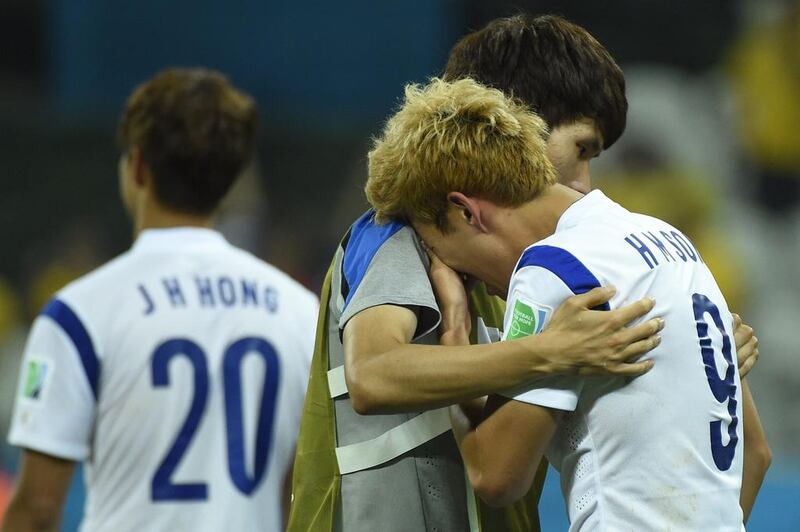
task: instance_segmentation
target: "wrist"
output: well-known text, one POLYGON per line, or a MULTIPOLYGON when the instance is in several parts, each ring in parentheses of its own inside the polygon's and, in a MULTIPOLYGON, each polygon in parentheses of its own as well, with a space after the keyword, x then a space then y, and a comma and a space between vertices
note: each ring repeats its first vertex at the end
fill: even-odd
POLYGON ((546 330, 541 333, 524 340, 526 355, 531 363, 529 366, 533 377, 557 374, 569 374, 574 373, 574 369, 564 355, 563 350, 563 342, 560 342, 556 339, 554 334, 546 330))
MULTIPOLYGON (((467 345, 469 342, 469 337, 471 330, 471 322, 468 308, 464 305, 451 305, 442 307, 441 320, 439 327, 440 337, 445 336, 453 337, 459 340, 465 335, 467 345)), ((452 344, 456 346, 461 344, 452 344)))
POLYGON ((454 325, 449 327, 444 327, 441 329, 439 341, 440 345, 449 346, 469 345, 469 336, 470 332, 467 327, 460 325, 454 325))

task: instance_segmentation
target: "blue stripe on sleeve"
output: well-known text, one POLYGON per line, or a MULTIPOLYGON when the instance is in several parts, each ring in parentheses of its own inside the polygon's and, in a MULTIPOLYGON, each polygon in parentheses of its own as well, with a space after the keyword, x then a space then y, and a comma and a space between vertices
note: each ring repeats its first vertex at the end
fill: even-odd
POLYGON ((64 331, 73 343, 78 352, 95 400, 98 398, 98 390, 100 366, 92 341, 87 331, 78 317, 71 308, 59 299, 52 299, 40 314, 51 318, 64 331))
MULTIPOLYGON (((548 270, 561 279, 575 295, 586 293, 594 288, 601 286, 599 281, 583 263, 573 255, 564 249, 552 246, 543 245, 529 248, 523 254, 516 268, 515 273, 526 266, 537 266, 548 270)), ((608 302, 596 308, 600 310, 611 310, 608 302)))
POLYGON ((353 224, 344 252, 343 263, 343 273, 349 288, 345 302, 345 307, 349 304, 376 253, 385 242, 405 226, 401 223, 395 222, 380 225, 375 222, 373 210, 369 210, 353 224))

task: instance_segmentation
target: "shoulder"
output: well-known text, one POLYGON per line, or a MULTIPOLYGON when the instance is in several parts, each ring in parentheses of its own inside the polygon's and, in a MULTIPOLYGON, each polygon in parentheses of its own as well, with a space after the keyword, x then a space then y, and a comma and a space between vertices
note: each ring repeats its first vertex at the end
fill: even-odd
POLYGON ((581 286, 587 283, 597 285, 597 278, 593 272, 592 264, 580 251, 562 241, 549 241, 545 240, 526 249, 521 256, 515 268, 514 276, 523 276, 530 272, 530 268, 537 267, 547 270, 559 278, 572 288, 581 286))
POLYGON ((421 312, 418 323, 418 330, 427 333, 435 327, 439 319, 439 311, 428 276, 429 263, 416 234, 410 226, 397 222, 378 224, 372 211, 368 211, 353 224, 343 240, 340 248, 341 262, 337 264, 340 292, 336 300, 339 327, 343 328, 349 319, 365 309, 387 304, 409 307, 418 307, 431 310, 421 312))
POLYGON ((527 285, 537 286, 541 290, 540 285, 558 283, 562 284, 573 294, 582 294, 602 285, 594 270, 596 270, 584 254, 580 253, 580 249, 574 245, 567 234, 558 238, 551 238, 543 240, 525 250, 517 263, 512 279, 512 287, 523 288, 527 285))
POLYGON ((291 301, 293 308, 316 312, 319 297, 285 272, 261 259, 246 250, 231 246, 232 253, 237 259, 237 266, 241 273, 262 279, 271 284, 276 289, 285 294, 284 299, 291 301))
POLYGON ((423 278, 427 281, 427 257, 423 252, 416 234, 411 227, 399 222, 379 224, 374 220, 374 212, 368 211, 353 224, 342 242, 342 252, 341 269, 343 285, 347 294, 346 304, 363 285, 367 284, 381 292, 415 284, 423 278), (366 279, 372 279, 372 283, 365 282, 366 279))
POLYGON ((79 313, 84 313, 98 307, 98 298, 110 299, 116 297, 116 287, 136 269, 134 255, 129 250, 68 284, 57 292, 53 297, 53 301, 58 300, 76 309, 79 313))
POLYGON ((391 222, 384 224, 376 223, 373 211, 368 211, 354 222, 342 242, 343 254, 343 271, 349 283, 364 275, 369 267, 376 258, 387 258, 391 260, 400 260, 406 257, 412 258, 419 257, 419 243, 412 228, 400 222, 391 222))
POLYGON ((28 349, 42 351, 51 357, 58 357, 60 353, 74 349, 78 357, 59 358, 60 364, 71 364, 79 361, 84 370, 93 394, 96 398, 99 380, 100 355, 103 351, 100 333, 107 330, 105 326, 115 315, 113 308, 119 309, 122 304, 118 300, 120 282, 130 274, 134 265, 130 252, 126 252, 91 272, 70 283, 56 293, 40 312, 32 327, 28 341, 28 349))

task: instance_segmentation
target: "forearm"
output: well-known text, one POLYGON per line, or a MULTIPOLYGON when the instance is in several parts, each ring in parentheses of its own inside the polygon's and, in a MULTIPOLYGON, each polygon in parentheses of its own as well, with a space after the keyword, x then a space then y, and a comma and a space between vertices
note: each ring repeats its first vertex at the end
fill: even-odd
POLYGON ((610 291, 597 289, 580 296, 572 296, 558 308, 543 333, 510 341, 474 346, 466 345, 467 321, 452 319, 441 336, 440 346, 410 344, 417 326, 416 315, 405 307, 382 305, 365 310, 353 317, 344 328, 343 337, 346 382, 353 408, 360 414, 411 412, 445 406, 523 385, 538 377, 556 374, 590 374, 639 376, 653 367, 653 360, 637 360, 640 356, 656 347, 660 339, 657 335, 665 323, 658 317, 628 328, 624 325, 652 309, 653 301, 648 299, 608 312, 589 311, 587 305, 598 306, 598 294, 607 300, 610 291))
POLYGON ((58 530, 63 506, 75 466, 75 462, 24 448, 22 454, 21 465, 16 481, 15 489, 3 522, 3 532, 42 532, 58 530))
POLYGON ((31 505, 26 503, 20 497, 15 496, 10 503, 3 518, 2 532, 56 532, 59 528, 60 515, 39 511, 31 505))
POLYGON ((771 453, 758 414, 755 404, 746 380, 742 380, 744 447, 744 456, 742 486, 740 497, 740 504, 742 508, 745 523, 749 517, 767 470, 771 462, 771 453))
POLYGON ((480 404, 460 405, 450 407, 451 424, 469 480, 476 494, 488 504, 494 506, 506 506, 523 496, 530 488, 544 452, 555 431, 559 412, 495 395, 488 398, 486 404, 482 409, 480 404))
POLYGON ((482 404, 474 404, 466 403, 459 405, 454 405, 449 407, 452 430, 462 457, 469 481, 474 486, 480 481, 480 463, 481 443, 475 430, 479 423, 482 404))
MULTIPOLYGON (((356 397, 364 408, 355 408, 363 413, 410 412, 446 406, 514 387, 559 369, 554 352, 545 334, 522 342, 514 341, 472 346, 456 345, 433 346, 408 344, 365 358, 349 369, 355 375, 347 375, 352 398, 356 397)), ((442 343, 447 343, 448 339, 443 336, 442 343)))

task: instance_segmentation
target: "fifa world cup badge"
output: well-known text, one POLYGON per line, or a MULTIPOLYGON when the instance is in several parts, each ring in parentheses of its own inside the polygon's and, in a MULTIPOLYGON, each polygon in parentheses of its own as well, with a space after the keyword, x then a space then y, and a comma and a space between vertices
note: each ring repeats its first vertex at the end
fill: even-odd
POLYGON ((40 358, 29 358, 25 364, 25 376, 22 382, 22 387, 21 391, 23 398, 31 401, 38 402, 42 401, 47 389, 47 385, 53 368, 53 361, 40 358))
POLYGON ((526 301, 518 295, 515 299, 507 337, 510 340, 540 333, 543 329, 546 321, 552 310, 549 306, 526 301))

